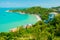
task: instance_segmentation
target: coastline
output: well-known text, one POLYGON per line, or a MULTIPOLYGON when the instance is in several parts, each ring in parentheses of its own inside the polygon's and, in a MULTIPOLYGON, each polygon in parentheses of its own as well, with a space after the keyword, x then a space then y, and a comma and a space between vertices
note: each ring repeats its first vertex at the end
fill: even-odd
MULTIPOLYGON (((30 14, 36 17, 37 21, 38 23, 38 21, 42 21, 41 17, 39 15, 35 14, 30 14)), ((20 29, 17 28, 13 28, 9 30, 12 32, 15 32, 20 29)), ((32 24, 28 24, 23 26, 25 26, 25 28, 28 26, 32 26, 32 24)), ((18 12, 16 13, 23 14, 27 14, 23 12, 18 12)), ((7 10, 6 12, 12 12, 8 10, 7 10)))
MULTIPOLYGON (((41 17, 40 16, 36 14, 31 14, 34 15, 37 19, 37 21, 42 21, 41 17)), ((22 11, 16 13, 23 14, 27 14, 24 12, 20 12, 22 11)), ((7 10, 6 12, 13 12, 8 10, 7 10)))
MULTIPOLYGON (((26 14, 23 12, 16 12, 20 14, 26 14)), ((13 11, 7 10, 4 12, 11 12, 13 11)))

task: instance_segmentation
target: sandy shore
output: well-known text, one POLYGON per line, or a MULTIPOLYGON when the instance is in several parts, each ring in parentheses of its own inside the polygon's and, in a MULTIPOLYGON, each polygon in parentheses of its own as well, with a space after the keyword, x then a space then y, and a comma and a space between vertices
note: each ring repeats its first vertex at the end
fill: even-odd
POLYGON ((26 14, 23 12, 18 12, 21 14, 26 14))
POLYGON ((9 12, 9 10, 4 11, 7 12, 9 12))
POLYGON ((40 16, 35 14, 35 15, 37 19, 37 21, 42 21, 40 16))
POLYGON ((15 32, 19 30, 19 28, 14 28, 10 29, 10 32, 15 32))

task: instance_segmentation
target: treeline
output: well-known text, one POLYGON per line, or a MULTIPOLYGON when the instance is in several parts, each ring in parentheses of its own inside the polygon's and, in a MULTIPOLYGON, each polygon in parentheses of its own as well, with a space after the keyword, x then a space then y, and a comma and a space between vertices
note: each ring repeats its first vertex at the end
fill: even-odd
POLYGON ((56 9, 56 10, 60 9, 60 6, 56 7, 52 7, 52 9, 56 9))

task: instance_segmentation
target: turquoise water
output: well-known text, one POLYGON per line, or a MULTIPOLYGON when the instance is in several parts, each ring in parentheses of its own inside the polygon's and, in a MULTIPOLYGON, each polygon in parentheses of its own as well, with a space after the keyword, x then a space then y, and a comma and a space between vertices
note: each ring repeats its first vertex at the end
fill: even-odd
POLYGON ((12 8, 8 9, 10 8, 0 8, 0 32, 8 32, 10 29, 15 28, 19 26, 25 25, 28 24, 33 24, 37 22, 37 18, 33 15, 27 14, 21 14, 17 13, 5 12, 6 10, 10 10, 12 8))

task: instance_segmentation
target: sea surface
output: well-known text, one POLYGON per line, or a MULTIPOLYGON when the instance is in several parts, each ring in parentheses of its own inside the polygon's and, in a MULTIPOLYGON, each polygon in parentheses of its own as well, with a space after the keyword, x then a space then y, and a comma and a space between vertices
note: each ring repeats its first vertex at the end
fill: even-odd
POLYGON ((10 12, 6 12, 6 10, 10 10, 15 9, 17 8, 0 8, 0 32, 7 32, 12 29, 15 28, 16 28, 23 25, 31 24, 35 24, 37 21, 37 20, 36 16, 29 14, 23 14, 17 13, 13 12, 15 13, 10 12))

